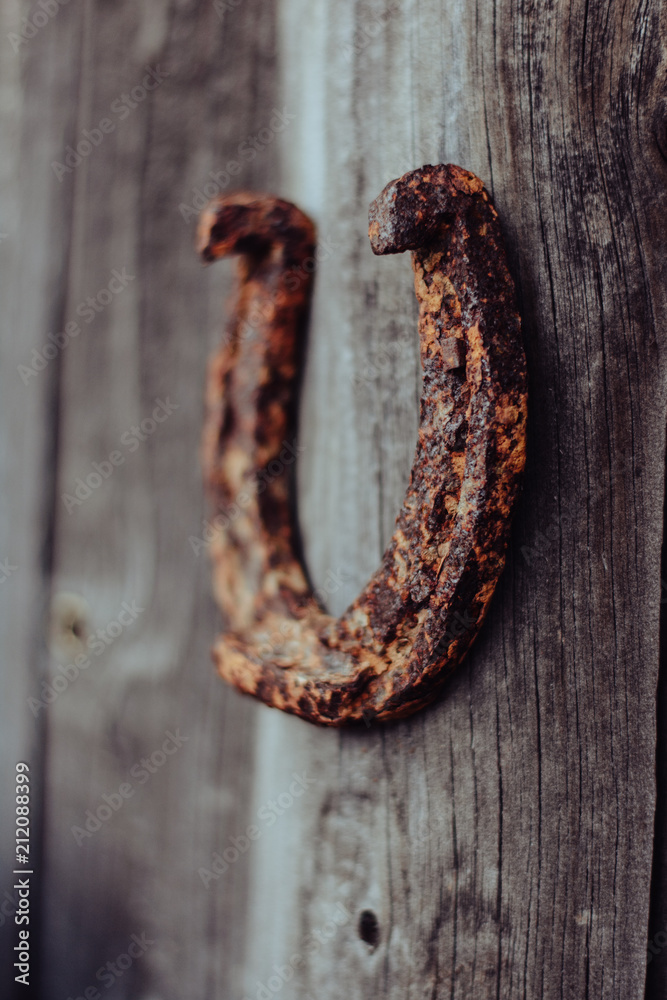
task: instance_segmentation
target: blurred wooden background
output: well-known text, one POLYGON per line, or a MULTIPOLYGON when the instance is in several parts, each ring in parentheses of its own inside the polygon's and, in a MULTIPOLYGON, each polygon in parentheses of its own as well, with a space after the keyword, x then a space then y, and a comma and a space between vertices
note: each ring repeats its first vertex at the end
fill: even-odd
POLYGON ((476 5, 457 0, 206 0, 6 1, 0 10, 0 187, 2 480, 0 617, 5 645, 1 688, 0 950, 6 997, 13 986, 13 779, 16 760, 30 761, 34 793, 32 923, 33 986, 15 994, 49 1000, 99 996, 137 1000, 370 1000, 660 999, 667 995, 666 706, 659 682, 665 431, 667 109, 664 4, 657 0, 502 0, 476 5), (221 330, 232 267, 201 268, 192 249, 196 214, 206 195, 243 185, 295 200, 319 225, 320 253, 301 407, 298 512, 309 570, 338 614, 379 563, 406 485, 417 431, 419 380, 415 306, 408 258, 374 259, 366 236, 366 207, 389 180, 426 162, 457 162, 482 176, 497 202, 520 295, 531 381, 529 467, 506 569, 476 648, 437 705, 400 725, 352 733, 324 731, 242 699, 215 678, 207 652, 218 627, 206 554, 196 544, 207 517, 198 461, 205 361, 221 330))

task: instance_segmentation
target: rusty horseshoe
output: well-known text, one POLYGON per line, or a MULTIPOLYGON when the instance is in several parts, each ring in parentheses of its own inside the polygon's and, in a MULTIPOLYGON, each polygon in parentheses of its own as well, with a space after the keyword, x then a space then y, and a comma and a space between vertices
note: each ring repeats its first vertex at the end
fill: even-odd
POLYGON ((272 706, 329 727, 405 717, 431 701, 477 636, 504 564, 510 519, 525 461, 527 378, 514 286, 507 265, 497 214, 480 179, 455 165, 424 166, 390 183, 370 207, 369 239, 376 255, 412 251, 423 376, 418 442, 409 486, 382 564, 359 596, 338 620, 328 615, 316 601, 295 547, 287 478, 294 458, 295 398, 316 239, 311 221, 294 205, 274 197, 243 192, 215 199, 201 214, 197 246, 205 262, 231 254, 240 255, 238 293, 224 344, 209 362, 203 450, 204 475, 217 511, 209 536, 216 599, 227 621, 213 652, 221 677, 272 706))

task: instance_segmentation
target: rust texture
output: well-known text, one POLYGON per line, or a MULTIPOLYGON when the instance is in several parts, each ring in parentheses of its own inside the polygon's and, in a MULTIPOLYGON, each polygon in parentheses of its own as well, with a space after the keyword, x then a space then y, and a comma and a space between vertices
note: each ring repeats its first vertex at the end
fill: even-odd
POLYGON ((206 480, 217 510, 211 547, 216 597, 225 617, 226 631, 215 644, 214 655, 221 677, 272 706, 324 725, 385 721, 409 715, 432 700, 477 636, 504 564, 511 515, 525 461, 527 390, 525 360, 513 282, 508 270, 497 214, 480 179, 455 165, 426 166, 390 183, 370 208, 369 240, 376 255, 412 251, 423 376, 419 435, 409 488, 381 565, 357 599, 338 620, 329 616, 316 602, 298 556, 289 505, 289 484, 295 456, 295 407, 296 385, 314 261, 314 227, 294 205, 268 196, 243 193, 220 197, 202 213, 198 249, 207 261, 231 254, 240 255, 238 293, 223 346, 209 364, 203 455, 206 480))

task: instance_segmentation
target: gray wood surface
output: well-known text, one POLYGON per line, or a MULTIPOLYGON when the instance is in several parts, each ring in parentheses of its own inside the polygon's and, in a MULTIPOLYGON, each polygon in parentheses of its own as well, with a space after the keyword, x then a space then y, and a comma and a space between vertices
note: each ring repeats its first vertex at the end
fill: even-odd
MULTIPOLYGON (((47 669, 42 627, 47 607, 55 464, 51 461, 57 378, 55 368, 42 372, 34 385, 26 386, 18 376, 17 365, 29 361, 32 347, 42 346, 42 330, 48 329, 59 309, 57 253, 62 239, 63 208, 54 203, 53 192, 37 183, 53 142, 49 129, 36 136, 35 91, 44 90, 49 68, 36 66, 30 83, 21 81, 21 61, 5 52, 0 60, 0 111, 3 141, 0 146, 0 294, 3 307, 0 311, 0 394, 2 413, 0 436, 0 475, 3 499, 0 508, 0 633, 3 638, 3 668, 0 677, 0 786, 3 792, 0 813, 0 966, 7 991, 11 990, 17 929, 14 922, 18 900, 13 873, 15 835, 14 782, 16 761, 32 762, 33 815, 32 859, 36 859, 40 849, 41 784, 44 729, 26 709, 26 701, 47 669), (24 201, 16 179, 22 173, 26 196, 32 185, 32 199, 24 201), (54 225, 50 232, 44 230, 44 219, 53 217, 54 225), (32 131, 31 156, 27 155, 26 140, 32 131), (37 242, 42 246, 38 254, 30 250, 37 242)), ((0 11, 0 38, 4 40, 20 10, 17 4, 7 4, 0 11)))
MULTIPOLYGON (((15 760, 29 758, 44 785, 40 997, 56 1000, 97 988, 103 997, 142 1000, 283 997, 288 1000, 644 998, 651 1000, 667 995, 664 748, 661 744, 656 822, 656 739, 667 705, 658 710, 665 439, 664 338, 667 317, 664 6, 658 1, 465 4, 461 2, 257 0, 116 2, 66 4, 15 54, 6 37, 33 8, 10 2, 2 11, 0 195, 3 269, 2 472, 5 489, 0 556, 20 567, 0 587, 7 665, 2 681, 2 788, 9 800, 15 760), (219 335, 232 267, 200 268, 192 249, 198 191, 256 186, 295 200, 318 224, 320 251, 301 404, 297 507, 309 572, 339 613, 380 560, 407 482, 417 432, 419 380, 415 306, 408 258, 374 259, 366 235, 366 207, 388 180, 426 162, 456 162, 481 176, 496 199, 520 296, 531 380, 529 467, 505 572, 480 639, 439 703, 403 724, 351 733, 322 731, 242 699, 214 678, 207 651, 218 626, 205 551, 195 552, 206 516, 197 456, 206 357, 219 335), (71 320, 81 329, 25 386, 16 368, 71 320), (37 718, 29 705, 79 654, 88 662, 37 718), (86 130, 100 129, 101 139, 72 171, 51 168, 86 130), (128 969, 97 973, 126 952, 134 934, 145 944, 128 969), (136 100, 148 66, 162 82, 136 100)), ((12 815, 2 810, 2 891, 11 884, 12 815)), ((2 959, 12 951, 13 924, 0 926, 2 959)))

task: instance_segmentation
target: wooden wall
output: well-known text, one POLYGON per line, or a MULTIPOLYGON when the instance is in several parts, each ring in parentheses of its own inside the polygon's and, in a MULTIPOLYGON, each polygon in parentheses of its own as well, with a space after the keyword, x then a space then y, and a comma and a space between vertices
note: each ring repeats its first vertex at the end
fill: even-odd
MULTIPOLYGON (((479 5, 456 0, 278 0, 76 0, 57 9, 10 0, 0 11, 0 186, 2 481, 0 557, 16 567, 0 585, 5 661, 0 687, 3 804, 0 837, 2 893, 12 888, 13 776, 16 759, 29 760, 35 783, 34 996, 156 1000, 281 997, 285 1000, 641 998, 667 994, 667 833, 663 704, 658 703, 665 442, 666 208, 665 7, 659 0, 501 0, 479 5), (196 543, 208 516, 198 463, 205 361, 219 334, 232 268, 201 269, 192 247, 199 193, 250 186, 292 198, 318 223, 320 252, 301 406, 298 511, 309 572, 341 612, 378 563, 407 483, 417 431, 419 379, 415 305, 408 258, 373 258, 366 235, 366 208, 388 180, 425 162, 457 162, 483 177, 499 208, 521 301, 531 385, 529 466, 506 569, 480 639, 439 703, 405 723, 348 733, 319 730, 241 698, 215 678, 207 652, 220 622, 211 600, 207 556, 196 543), (127 969, 114 964, 136 935, 143 944, 127 969), (67 170, 66 151, 87 137, 91 150, 67 170), (97 472, 100 483, 76 496, 77 481, 97 472), (86 818, 106 803, 99 829, 85 830, 86 818), (63 347, 44 350, 72 322, 63 347)), ((8 917, 0 927, 0 954, 8 968, 16 930, 8 917)))

